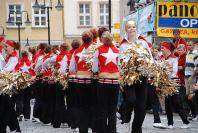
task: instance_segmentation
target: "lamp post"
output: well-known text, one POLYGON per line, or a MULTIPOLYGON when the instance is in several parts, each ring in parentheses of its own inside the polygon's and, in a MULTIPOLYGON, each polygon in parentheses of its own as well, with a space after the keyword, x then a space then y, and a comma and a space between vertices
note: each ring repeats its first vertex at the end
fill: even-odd
POLYGON ((2 34, 0 34, 0 36, 6 37, 4 36, 6 36, 4 32, 4 28, 5 27, 1 26, 0 27, 2 30, 2 34))
POLYGON ((111 33, 111 0, 109 0, 109 30, 111 33))
MULTIPOLYGON (((44 0, 44 4, 43 5, 39 5, 38 0, 36 0, 34 5, 32 7, 35 11, 39 11, 42 7, 42 9, 47 9, 47 15, 48 29, 48 44, 50 45, 51 44, 50 41, 50 16, 49 12, 50 14, 49 10, 53 11, 52 10, 53 6, 52 8, 52 0, 50 0, 50 5, 48 5, 50 6, 46 5, 46 1, 44 0)), ((61 4, 60 0, 58 0, 58 2, 56 6, 55 7, 57 11, 61 11, 63 9, 63 5, 61 4)))
POLYGON ((27 41, 25 46, 28 47, 26 46, 30 46, 28 37, 27 40, 27 41))
MULTIPOLYGON (((26 13, 27 14, 26 21, 24 22, 28 27, 31 23, 30 19, 29 21, 29 16, 27 11, 23 11, 19 12, 11 11, 13 12, 9 12, 9 17, 7 23, 6 21, 7 25, 17 24, 15 25, 17 25, 18 33, 18 39, 19 45, 21 40, 20 34, 20 30, 23 23, 22 21, 22 17, 23 15, 21 14, 26 13), (15 13, 15 18, 16 22, 13 22, 11 19, 10 15, 11 13, 15 13), (17 15, 21 15, 21 20, 18 20, 17 22, 17 15)), ((19 48, 19 56, 21 52, 21 51, 19 48)))

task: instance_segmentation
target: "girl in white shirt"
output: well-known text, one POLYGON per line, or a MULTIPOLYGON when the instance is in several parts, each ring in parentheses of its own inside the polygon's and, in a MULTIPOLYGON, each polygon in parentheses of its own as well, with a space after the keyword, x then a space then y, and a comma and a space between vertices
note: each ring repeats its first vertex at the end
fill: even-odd
MULTIPOLYGON (((175 110, 178 113, 182 120, 184 124, 181 127, 181 128, 186 129, 186 128, 190 128, 190 123, 187 119, 187 115, 182 107, 179 102, 180 102, 179 98, 179 94, 174 94, 176 95, 169 96, 165 98, 165 106, 168 122, 168 127, 166 128, 172 129, 173 127, 173 106, 175 110)), ((167 42, 162 42, 161 45, 161 49, 164 61, 168 61, 168 62, 171 66, 172 69, 169 76, 172 79, 178 79, 177 75, 178 69, 178 60, 176 56, 172 53, 171 44, 167 42)))
MULTIPOLYGON (((6 132, 6 128, 8 125, 11 131, 17 131, 15 132, 20 133, 21 132, 19 124, 17 119, 16 112, 14 108, 14 105, 10 98, 10 96, 5 94, 6 95, 0 95, 0 128, 0 132, 2 133, 6 132)), ((15 70, 15 68, 18 63, 18 55, 16 51, 17 50, 20 48, 20 45, 17 43, 13 41, 5 41, 4 44, 5 44, 4 49, 7 56, 6 57, 6 61, 5 65, 2 70, 2 72, 14 72, 15 70)))

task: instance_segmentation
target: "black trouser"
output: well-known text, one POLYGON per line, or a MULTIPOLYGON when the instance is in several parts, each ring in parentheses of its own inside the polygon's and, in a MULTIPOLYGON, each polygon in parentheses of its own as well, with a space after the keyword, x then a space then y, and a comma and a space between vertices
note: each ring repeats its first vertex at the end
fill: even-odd
POLYGON ((176 113, 177 112, 181 118, 184 124, 189 124, 189 121, 187 120, 187 116, 183 107, 182 108, 182 103, 180 103, 181 101, 179 95, 180 94, 174 94, 176 95, 169 96, 165 98, 165 107, 168 121, 168 125, 173 125, 174 121, 173 123, 173 115, 174 109, 176 113))
POLYGON ((161 123, 160 117, 159 114, 159 108, 160 104, 159 99, 155 91, 155 86, 154 86, 150 84, 149 83, 147 89, 148 87, 148 99, 147 103, 149 103, 153 111, 154 119, 154 123, 161 123))
POLYGON ((43 84, 44 85, 43 88, 44 89, 43 92, 44 92, 43 99, 42 116, 41 119, 42 117, 41 121, 45 124, 48 124, 52 122, 54 116, 55 102, 56 89, 54 81, 53 83, 47 82, 49 81, 44 81, 43 84))
POLYGON ((64 100, 65 96, 65 90, 63 90, 63 86, 58 83, 55 84, 56 87, 54 88, 55 90, 55 100, 54 98, 55 102, 54 109, 53 119, 52 123, 53 127, 58 128, 60 127, 61 123, 66 123, 67 121, 67 116, 66 112, 65 99, 64 100))
POLYGON ((195 96, 194 100, 193 105, 194 103, 195 110, 195 114, 198 115, 198 90, 197 92, 196 90, 195 94, 194 98, 195 96))
POLYGON ((24 90, 24 95, 23 106, 24 104, 23 109, 23 114, 25 119, 30 119, 30 112, 31 108, 30 105, 30 101, 33 96, 32 93, 33 93, 32 90, 32 86, 28 87, 24 90))
POLYGON ((16 113, 17 117, 18 117, 23 114, 24 103, 23 105, 24 101, 24 90, 20 91, 19 90, 18 94, 12 96, 11 98, 14 106, 16 105, 16 113))
MULTIPOLYGON (((79 127, 80 133, 88 133, 88 128, 91 127, 91 122, 92 124, 91 118, 92 120, 91 111, 93 103, 92 99, 91 99, 93 94, 92 93, 92 89, 95 89, 93 88, 92 88, 92 84, 90 83, 78 83, 78 86, 80 94, 80 123, 79 127)), ((88 79, 84 79, 82 80, 86 80, 88 79)), ((89 78, 88 80, 90 80, 89 78)))
POLYGON ((119 88, 119 84, 112 84, 98 83, 97 90, 97 102, 98 106, 97 110, 98 114, 97 121, 97 133, 116 133, 116 112, 118 96, 119 88))
POLYGON ((17 130, 20 130, 20 128, 16 115, 16 111, 14 109, 14 105, 9 96, 7 95, 0 95, 0 131, 3 133, 6 131, 6 128, 8 125, 11 131, 17 130))
MULTIPOLYGON (((66 107, 67 120, 68 126, 71 126, 72 120, 71 103, 72 105, 71 100, 71 89, 68 84, 68 89, 67 87, 65 91, 66 99, 66 105, 67 109, 66 107)), ((68 83, 69 85, 69 82, 68 83)))
POLYGON ((123 117, 124 122, 126 123, 130 122, 132 111, 134 108, 134 117, 132 127, 132 133, 142 133, 142 125, 146 114, 146 110, 147 94, 147 79, 145 77, 141 77, 142 82, 137 82, 136 84, 129 86, 125 86, 124 88, 125 94, 124 94, 126 98, 125 99, 125 113, 123 117))
POLYGON ((198 115, 198 91, 195 91, 195 94, 190 101, 189 99, 188 102, 191 112, 192 116, 195 117, 198 115))
POLYGON ((36 82, 34 84, 34 90, 35 102, 34 106, 33 115, 35 118, 39 118, 41 120, 42 111, 43 105, 43 94, 44 96, 43 88, 42 79, 38 79, 40 80, 36 80, 36 82))
POLYGON ((71 106, 68 111, 71 117, 70 116, 71 126, 72 129, 75 128, 79 127, 79 119, 80 121, 79 116, 80 100, 80 96, 79 96, 80 94, 79 89, 80 89, 77 84, 78 83, 72 82, 68 82, 68 89, 70 90, 71 94, 71 99, 70 103, 71 101, 71 106))

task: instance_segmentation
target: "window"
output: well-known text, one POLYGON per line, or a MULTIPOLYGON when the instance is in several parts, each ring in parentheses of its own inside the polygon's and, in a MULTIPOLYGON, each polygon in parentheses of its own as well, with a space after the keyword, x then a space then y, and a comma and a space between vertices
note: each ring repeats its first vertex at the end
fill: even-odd
POLYGON ((42 7, 39 11, 35 11, 33 8, 33 16, 32 14, 33 18, 33 27, 47 27, 47 10, 46 10, 43 8, 42 7))
POLYGON ((107 26, 109 23, 109 9, 108 4, 102 3, 100 5, 100 25, 103 26, 107 26))
POLYGON ((16 26, 16 22, 22 22, 22 15, 21 14, 22 10, 22 6, 20 5, 15 5, 9 4, 11 5, 8 5, 9 10, 8 15, 10 12, 10 19, 13 23, 9 26, 16 26))
POLYGON ((80 26, 90 26, 91 24, 91 17, 90 4, 86 3, 82 3, 84 4, 79 4, 79 18, 80 24, 79 22, 80 26))

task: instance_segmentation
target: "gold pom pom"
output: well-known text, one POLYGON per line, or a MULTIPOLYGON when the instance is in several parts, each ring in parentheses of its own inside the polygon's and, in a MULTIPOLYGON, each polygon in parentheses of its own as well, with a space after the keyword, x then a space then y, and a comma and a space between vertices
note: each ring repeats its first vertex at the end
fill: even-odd
POLYGON ((120 63, 121 73, 120 82, 121 86, 130 85, 132 85, 138 82, 142 82, 141 81, 140 77, 147 77, 148 79, 152 79, 152 84, 159 89, 160 95, 165 95, 165 96, 174 94, 175 92, 176 94, 176 88, 177 84, 173 81, 169 79, 170 69, 171 71, 170 65, 166 62, 162 62, 154 63, 154 62, 148 50, 146 49, 141 45, 137 43, 133 43, 135 44, 127 44, 129 45, 133 45, 125 52, 121 53, 120 57, 120 63))

